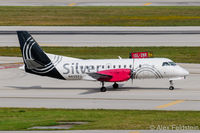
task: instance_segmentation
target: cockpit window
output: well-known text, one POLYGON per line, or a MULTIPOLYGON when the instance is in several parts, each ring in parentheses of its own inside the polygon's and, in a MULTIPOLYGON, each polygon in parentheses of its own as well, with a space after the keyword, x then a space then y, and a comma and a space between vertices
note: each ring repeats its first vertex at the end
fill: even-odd
POLYGON ((171 65, 167 62, 163 62, 162 66, 168 66, 171 65))
POLYGON ((176 63, 172 62, 163 62, 162 66, 176 66, 176 63))
POLYGON ((172 62, 170 62, 168 63, 172 66, 176 66, 176 63, 172 62))

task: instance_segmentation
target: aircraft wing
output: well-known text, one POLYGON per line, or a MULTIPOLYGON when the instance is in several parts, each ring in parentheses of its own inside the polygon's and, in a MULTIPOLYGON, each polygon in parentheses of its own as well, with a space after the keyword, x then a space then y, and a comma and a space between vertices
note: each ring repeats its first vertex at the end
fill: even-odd
POLYGON ((99 81, 114 82, 121 82, 129 80, 131 77, 131 70, 129 69, 108 69, 110 70, 105 70, 92 73, 88 73, 88 75, 94 79, 98 80, 99 81))
POLYGON ((107 74, 95 73, 87 73, 88 75, 95 79, 99 81, 106 81, 112 78, 112 76, 107 74))

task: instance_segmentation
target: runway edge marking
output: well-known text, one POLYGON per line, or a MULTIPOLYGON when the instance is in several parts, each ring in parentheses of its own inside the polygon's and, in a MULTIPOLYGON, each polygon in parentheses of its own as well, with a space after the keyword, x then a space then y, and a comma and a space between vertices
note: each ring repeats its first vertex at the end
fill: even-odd
POLYGON ((184 100, 177 100, 175 101, 162 105, 155 107, 158 109, 166 108, 167 107, 177 104, 184 102, 184 100))

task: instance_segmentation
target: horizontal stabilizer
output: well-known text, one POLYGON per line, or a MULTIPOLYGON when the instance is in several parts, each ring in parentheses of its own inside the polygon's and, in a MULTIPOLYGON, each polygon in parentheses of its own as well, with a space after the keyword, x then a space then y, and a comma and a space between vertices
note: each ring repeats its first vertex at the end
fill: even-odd
POLYGON ((27 68, 30 69, 32 69, 41 68, 45 66, 41 64, 43 63, 39 63, 34 60, 28 59, 24 60, 26 61, 27 68))

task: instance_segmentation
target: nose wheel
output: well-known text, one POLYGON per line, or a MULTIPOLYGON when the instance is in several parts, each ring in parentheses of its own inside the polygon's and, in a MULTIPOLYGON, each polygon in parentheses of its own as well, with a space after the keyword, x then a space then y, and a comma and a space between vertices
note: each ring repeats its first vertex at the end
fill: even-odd
POLYGON ((113 85, 113 88, 116 89, 120 86, 115 82, 113 85))
POLYGON ((102 82, 102 87, 100 89, 101 92, 106 92, 107 90, 106 86, 105 88, 104 86, 104 82, 102 82))
POLYGON ((170 82, 170 85, 169 90, 174 90, 173 81, 172 80, 168 81, 170 82))

